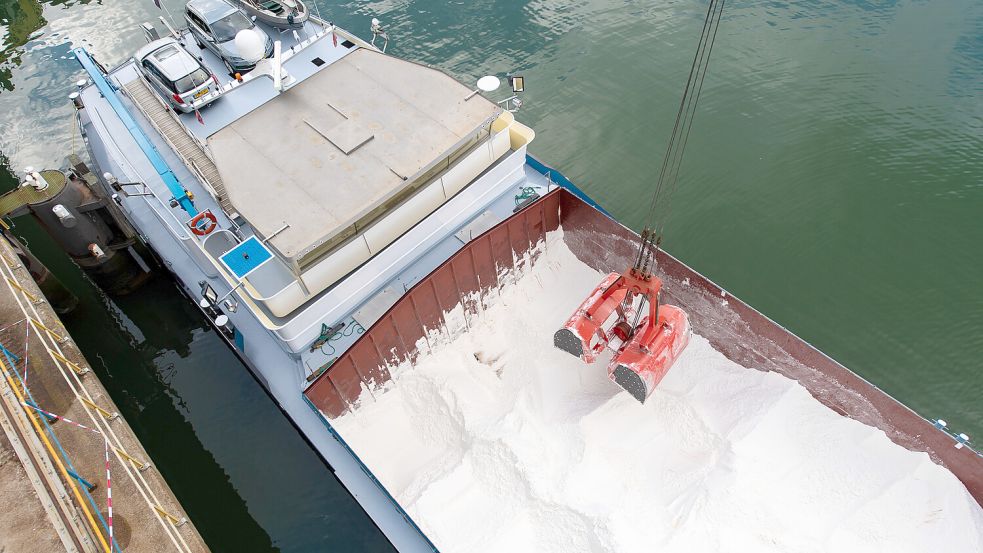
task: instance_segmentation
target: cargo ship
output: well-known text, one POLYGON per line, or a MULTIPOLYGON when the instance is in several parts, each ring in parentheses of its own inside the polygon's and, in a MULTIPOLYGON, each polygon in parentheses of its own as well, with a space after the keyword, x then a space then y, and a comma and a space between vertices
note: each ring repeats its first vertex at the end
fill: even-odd
MULTIPOLYGON (((466 327, 481 317, 495 290, 537 262, 537 253, 553 232, 583 264, 603 273, 620 273, 638 261, 640 236, 619 223, 561 173, 528 154, 536 132, 515 119, 523 78, 506 76, 512 92, 496 92, 502 79, 491 75, 468 87, 437 69, 385 54, 385 30, 374 20, 372 41, 364 40, 313 14, 290 32, 243 18, 225 38, 236 49, 215 47, 219 26, 207 18, 235 19, 222 0, 194 0, 184 14, 187 29, 143 25, 149 43, 132 58, 107 68, 81 47, 72 52, 86 73, 70 96, 89 162, 74 156, 65 170, 29 171, 14 212, 36 214, 54 236, 71 235, 72 256, 110 290, 136 294, 147 272, 166 271, 208 320, 394 546, 402 552, 435 551, 439 548, 333 423, 388 387, 395 368, 424 356, 430 337, 448 328, 450 312, 461 313, 466 327)), ((898 446, 925 454, 956 476, 976 502, 983 502, 983 460, 963 436, 950 434, 940 421, 928 421, 661 249, 652 248, 651 266, 662 283, 661 297, 686 312, 689 326, 731 361, 791 378, 836 413, 883 431, 898 446)))

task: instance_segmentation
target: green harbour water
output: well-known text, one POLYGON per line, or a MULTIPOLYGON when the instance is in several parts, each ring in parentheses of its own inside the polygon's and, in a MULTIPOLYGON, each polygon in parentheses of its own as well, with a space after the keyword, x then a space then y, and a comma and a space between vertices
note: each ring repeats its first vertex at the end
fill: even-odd
MULTIPOLYGON (((945 417, 952 429, 983 440, 983 6, 979 0, 798 2, 730 0, 726 7, 666 229, 665 249, 927 418, 945 417)), ((165 279, 157 279, 135 297, 115 298, 102 294, 30 220, 21 219, 15 230, 82 301, 66 324, 214 552, 388 551, 388 543, 191 304, 165 279)), ((366 38, 372 16, 381 19, 391 37, 390 53, 434 65, 469 83, 484 74, 518 73, 526 78, 524 105, 517 117, 538 131, 530 151, 565 174, 625 224, 637 230, 645 223, 651 194, 705 14, 705 1, 477 1, 382 0, 374 2, 318 2, 321 15, 366 38)), ((106 65, 118 63, 144 42, 137 25, 160 15, 152 0, 0 0, 0 190, 11 189, 24 166, 61 167, 66 154, 85 150, 73 129, 69 95, 82 72, 68 51, 84 45, 106 65)), ((172 15, 181 13, 181 0, 161 0, 172 15)))

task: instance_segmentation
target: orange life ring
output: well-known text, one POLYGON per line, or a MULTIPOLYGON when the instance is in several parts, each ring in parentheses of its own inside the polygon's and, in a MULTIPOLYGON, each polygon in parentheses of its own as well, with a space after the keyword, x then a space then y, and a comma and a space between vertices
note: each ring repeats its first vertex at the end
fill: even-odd
POLYGON ((195 216, 188 224, 191 230, 195 235, 202 236, 210 234, 217 227, 217 220, 214 214, 212 214, 210 210, 206 210, 195 216), (205 221, 204 225, 199 225, 203 220, 205 221))

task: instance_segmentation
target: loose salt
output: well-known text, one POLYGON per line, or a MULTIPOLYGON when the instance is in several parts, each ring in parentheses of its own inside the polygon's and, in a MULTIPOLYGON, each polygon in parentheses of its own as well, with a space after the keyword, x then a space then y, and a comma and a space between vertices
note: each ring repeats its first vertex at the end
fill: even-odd
MULTIPOLYGON (((983 552, 983 512, 956 477, 926 456, 894 445, 881 431, 838 415, 818 402, 799 384, 778 374, 746 369, 726 359, 698 334, 646 404, 640 404, 606 378, 606 357, 590 366, 552 346, 552 333, 603 276, 577 260, 556 233, 551 234, 538 262, 513 284, 511 278, 480 316, 472 319, 454 338, 432 339, 433 352, 394 370, 394 380, 333 424, 442 552, 679 552, 983 552)), ((460 307, 450 317, 462 318, 460 307)))

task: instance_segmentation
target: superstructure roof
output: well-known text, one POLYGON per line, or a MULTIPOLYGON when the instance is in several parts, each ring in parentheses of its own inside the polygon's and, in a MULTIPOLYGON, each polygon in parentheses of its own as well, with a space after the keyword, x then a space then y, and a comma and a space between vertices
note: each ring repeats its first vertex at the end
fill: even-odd
POLYGON ((497 105, 477 95, 467 99, 471 90, 439 71, 360 47, 209 137, 207 141, 231 202, 262 238, 272 236, 268 243, 288 259, 296 259, 329 240, 411 184, 411 179, 464 141, 480 133, 501 111, 497 105))

